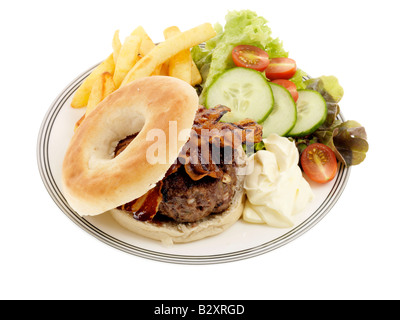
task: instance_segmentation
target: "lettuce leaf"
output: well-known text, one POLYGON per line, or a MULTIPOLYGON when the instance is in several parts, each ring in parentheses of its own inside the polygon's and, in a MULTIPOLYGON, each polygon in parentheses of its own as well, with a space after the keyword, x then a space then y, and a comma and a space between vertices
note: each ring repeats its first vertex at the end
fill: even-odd
POLYGON ((329 75, 331 76, 321 76, 317 78, 310 79, 305 81, 307 88, 318 91, 322 94, 325 99, 335 103, 339 103, 344 95, 344 91, 338 80, 335 76, 329 75))
POLYGON ((225 71, 235 66, 232 57, 231 53, 234 47, 242 44, 253 45, 266 50, 271 58, 276 57, 287 57, 288 53, 284 50, 280 39, 271 37, 271 31, 267 24, 267 20, 254 12, 249 10, 243 10, 239 11, 230 11, 226 16, 226 23, 223 29, 220 24, 214 25, 218 35, 206 42, 204 49, 199 46, 192 48, 192 55, 193 59, 200 71, 203 78, 202 89, 202 93, 200 96, 200 103, 204 103, 204 93, 212 82, 221 74, 225 71))
POLYGON ((347 166, 352 166, 357 165, 364 161, 369 148, 367 140, 367 135, 364 127, 363 127, 357 122, 352 120, 343 122, 336 120, 331 127, 323 129, 318 129, 314 134, 320 141, 330 147, 335 153, 338 159, 347 166))
POLYGON ((328 113, 327 118, 323 125, 312 134, 320 142, 330 147, 334 152, 338 160, 346 166, 350 166, 357 165, 364 161, 369 148, 366 131, 359 123, 353 120, 342 122, 338 117, 340 110, 339 103, 343 96, 343 89, 340 85, 336 77, 332 76, 320 76, 322 77, 306 80, 305 82, 307 89, 316 90, 321 94, 327 103, 328 113))
POLYGON ((290 79, 289 80, 293 82, 296 86, 297 90, 304 89, 306 89, 306 83, 308 75, 307 73, 298 68, 297 69, 295 75, 290 79))
POLYGON ((213 26, 217 34, 216 36, 205 43, 204 48, 201 46, 196 46, 192 48, 191 53, 193 60, 196 64, 201 74, 203 80, 203 84, 207 78, 209 71, 212 59, 212 54, 217 44, 223 36, 223 27, 218 23, 213 26))

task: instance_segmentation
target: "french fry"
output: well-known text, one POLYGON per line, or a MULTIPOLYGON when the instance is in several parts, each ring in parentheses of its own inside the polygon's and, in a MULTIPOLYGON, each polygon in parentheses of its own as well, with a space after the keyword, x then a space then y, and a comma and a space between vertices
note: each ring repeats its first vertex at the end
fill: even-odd
POLYGON ((217 34, 210 23, 206 23, 181 33, 174 37, 166 40, 153 48, 149 53, 139 60, 129 72, 123 81, 121 86, 125 85, 139 78, 150 76, 158 66, 162 64, 183 50, 189 49, 196 45, 208 40, 217 34))
POLYGON ((93 71, 83 82, 75 93, 72 100, 71 105, 74 108, 81 108, 87 106, 89 98, 92 88, 93 84, 99 76, 105 72, 109 72, 110 74, 114 74, 115 66, 113 55, 112 53, 109 57, 96 67, 93 71))
POLYGON ((74 131, 81 125, 84 120, 95 108, 102 100, 114 91, 115 91, 115 87, 112 76, 108 71, 99 76, 93 85, 91 93, 89 99, 87 107, 86 112, 75 124, 74 131))
MULTIPOLYGON (((190 50, 190 48, 182 51, 177 54, 171 58, 170 57, 168 72, 169 76, 175 77, 187 82, 187 83, 191 83, 191 69, 192 65, 191 64, 192 60, 190 50)), ((174 26, 164 29, 164 36, 166 40, 174 37, 175 36, 180 34, 181 32, 178 27, 174 26)))
POLYGON ((115 68, 114 79, 114 84, 118 89, 125 77, 137 62, 139 59, 139 51, 142 39, 138 36, 134 35, 129 35, 126 39, 121 48, 115 68))
POLYGON ((167 61, 165 62, 160 66, 159 65, 160 69, 159 75, 161 75, 168 76, 169 74, 169 61, 167 61))
MULTIPOLYGON (((198 69, 191 56, 190 54, 191 66, 191 78, 190 83, 193 87, 194 86, 201 83, 202 82, 202 78, 200 73, 198 69)), ((169 27, 171 28, 167 28, 164 32, 164 36, 167 38, 166 39, 180 33, 179 29, 176 27, 169 27)), ((171 76, 175 76, 173 71, 171 75, 171 76)), ((173 59, 172 57, 171 60, 175 60, 176 55, 173 59)))
POLYGON ((151 76, 157 75, 161 75, 161 70, 162 72, 161 68, 162 70, 162 65, 158 65, 160 66, 157 66, 155 70, 152 72, 151 76))
POLYGON ((202 77, 198 68, 194 61, 192 59, 191 66, 191 85, 194 86, 202 83, 202 77))
POLYGON ((154 42, 151 39, 146 32, 142 26, 138 26, 131 34, 133 36, 139 36, 142 40, 139 51, 140 56, 142 57, 148 54, 155 46, 154 42))
POLYGON ((113 80, 113 76, 108 72, 104 72, 94 83, 92 89, 89 99, 85 115, 87 117, 97 106, 101 101, 113 92, 116 88, 113 80))
MULTIPOLYGON (((141 37, 142 39, 141 45, 139 51, 139 58, 141 58, 148 54, 155 46, 154 42, 151 39, 142 26, 138 26, 131 34, 132 35, 136 35, 141 37)), ((151 75, 160 75, 161 67, 161 65, 155 69, 151 75)))
POLYGON ((114 34, 112 42, 113 52, 114 63, 116 64, 118 59, 119 54, 122 46, 119 36, 119 30, 116 30, 114 34))

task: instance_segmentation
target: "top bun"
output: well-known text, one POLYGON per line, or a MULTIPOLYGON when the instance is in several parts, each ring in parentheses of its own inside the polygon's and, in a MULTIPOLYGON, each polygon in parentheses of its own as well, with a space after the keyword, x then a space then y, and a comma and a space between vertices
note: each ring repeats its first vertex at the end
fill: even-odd
POLYGON ((81 215, 97 215, 129 202, 142 196, 164 177, 166 172, 175 161, 184 145, 188 141, 199 103, 197 94, 194 88, 185 82, 176 78, 161 76, 153 76, 136 80, 114 92, 102 101, 89 115, 78 128, 69 145, 64 160, 62 173, 64 194, 71 207, 81 215), (147 151, 154 156, 155 145, 161 136, 163 140, 161 148, 165 147, 165 157, 158 162, 149 161, 147 151), (114 151, 119 141, 141 131, 121 154, 114 158, 114 151))

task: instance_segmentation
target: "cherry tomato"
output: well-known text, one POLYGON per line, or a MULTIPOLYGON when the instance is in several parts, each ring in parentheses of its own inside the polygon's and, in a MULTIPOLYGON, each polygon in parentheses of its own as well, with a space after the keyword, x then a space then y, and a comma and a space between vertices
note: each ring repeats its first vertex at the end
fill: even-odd
POLYGON ((270 62, 269 57, 267 52, 257 47, 249 45, 239 45, 234 48, 232 52, 232 57, 234 62, 236 66, 241 67, 250 68, 259 71, 264 71, 268 66, 270 62))
POLYGON ((292 82, 292 81, 284 79, 279 79, 271 81, 286 88, 291 94, 295 102, 297 102, 299 94, 298 96, 298 93, 296 85, 292 82))
POLYGON ((297 69, 296 63, 293 59, 287 58, 274 58, 270 60, 270 64, 268 66, 265 71, 266 77, 271 80, 282 79, 289 79, 293 77, 297 69))
POLYGON ((335 155, 331 148, 323 144, 319 143, 315 143, 310 145, 302 152, 301 157, 301 165, 306 175, 313 181, 320 183, 326 183, 332 180, 336 175, 338 169, 337 160, 335 155))

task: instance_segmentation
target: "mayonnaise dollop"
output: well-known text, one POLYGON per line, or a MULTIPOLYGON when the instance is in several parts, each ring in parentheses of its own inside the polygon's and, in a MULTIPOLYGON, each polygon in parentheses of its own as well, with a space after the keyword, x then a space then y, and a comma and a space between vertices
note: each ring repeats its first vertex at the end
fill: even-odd
POLYGON ((244 220, 251 223, 266 224, 272 227, 285 228, 294 226, 294 215, 302 211, 314 197, 313 193, 309 184, 303 177, 300 167, 298 166, 299 154, 295 144, 288 139, 275 134, 270 134, 264 141, 266 150, 259 151, 248 158, 248 166, 244 186, 246 192, 247 198, 243 215, 244 220))

